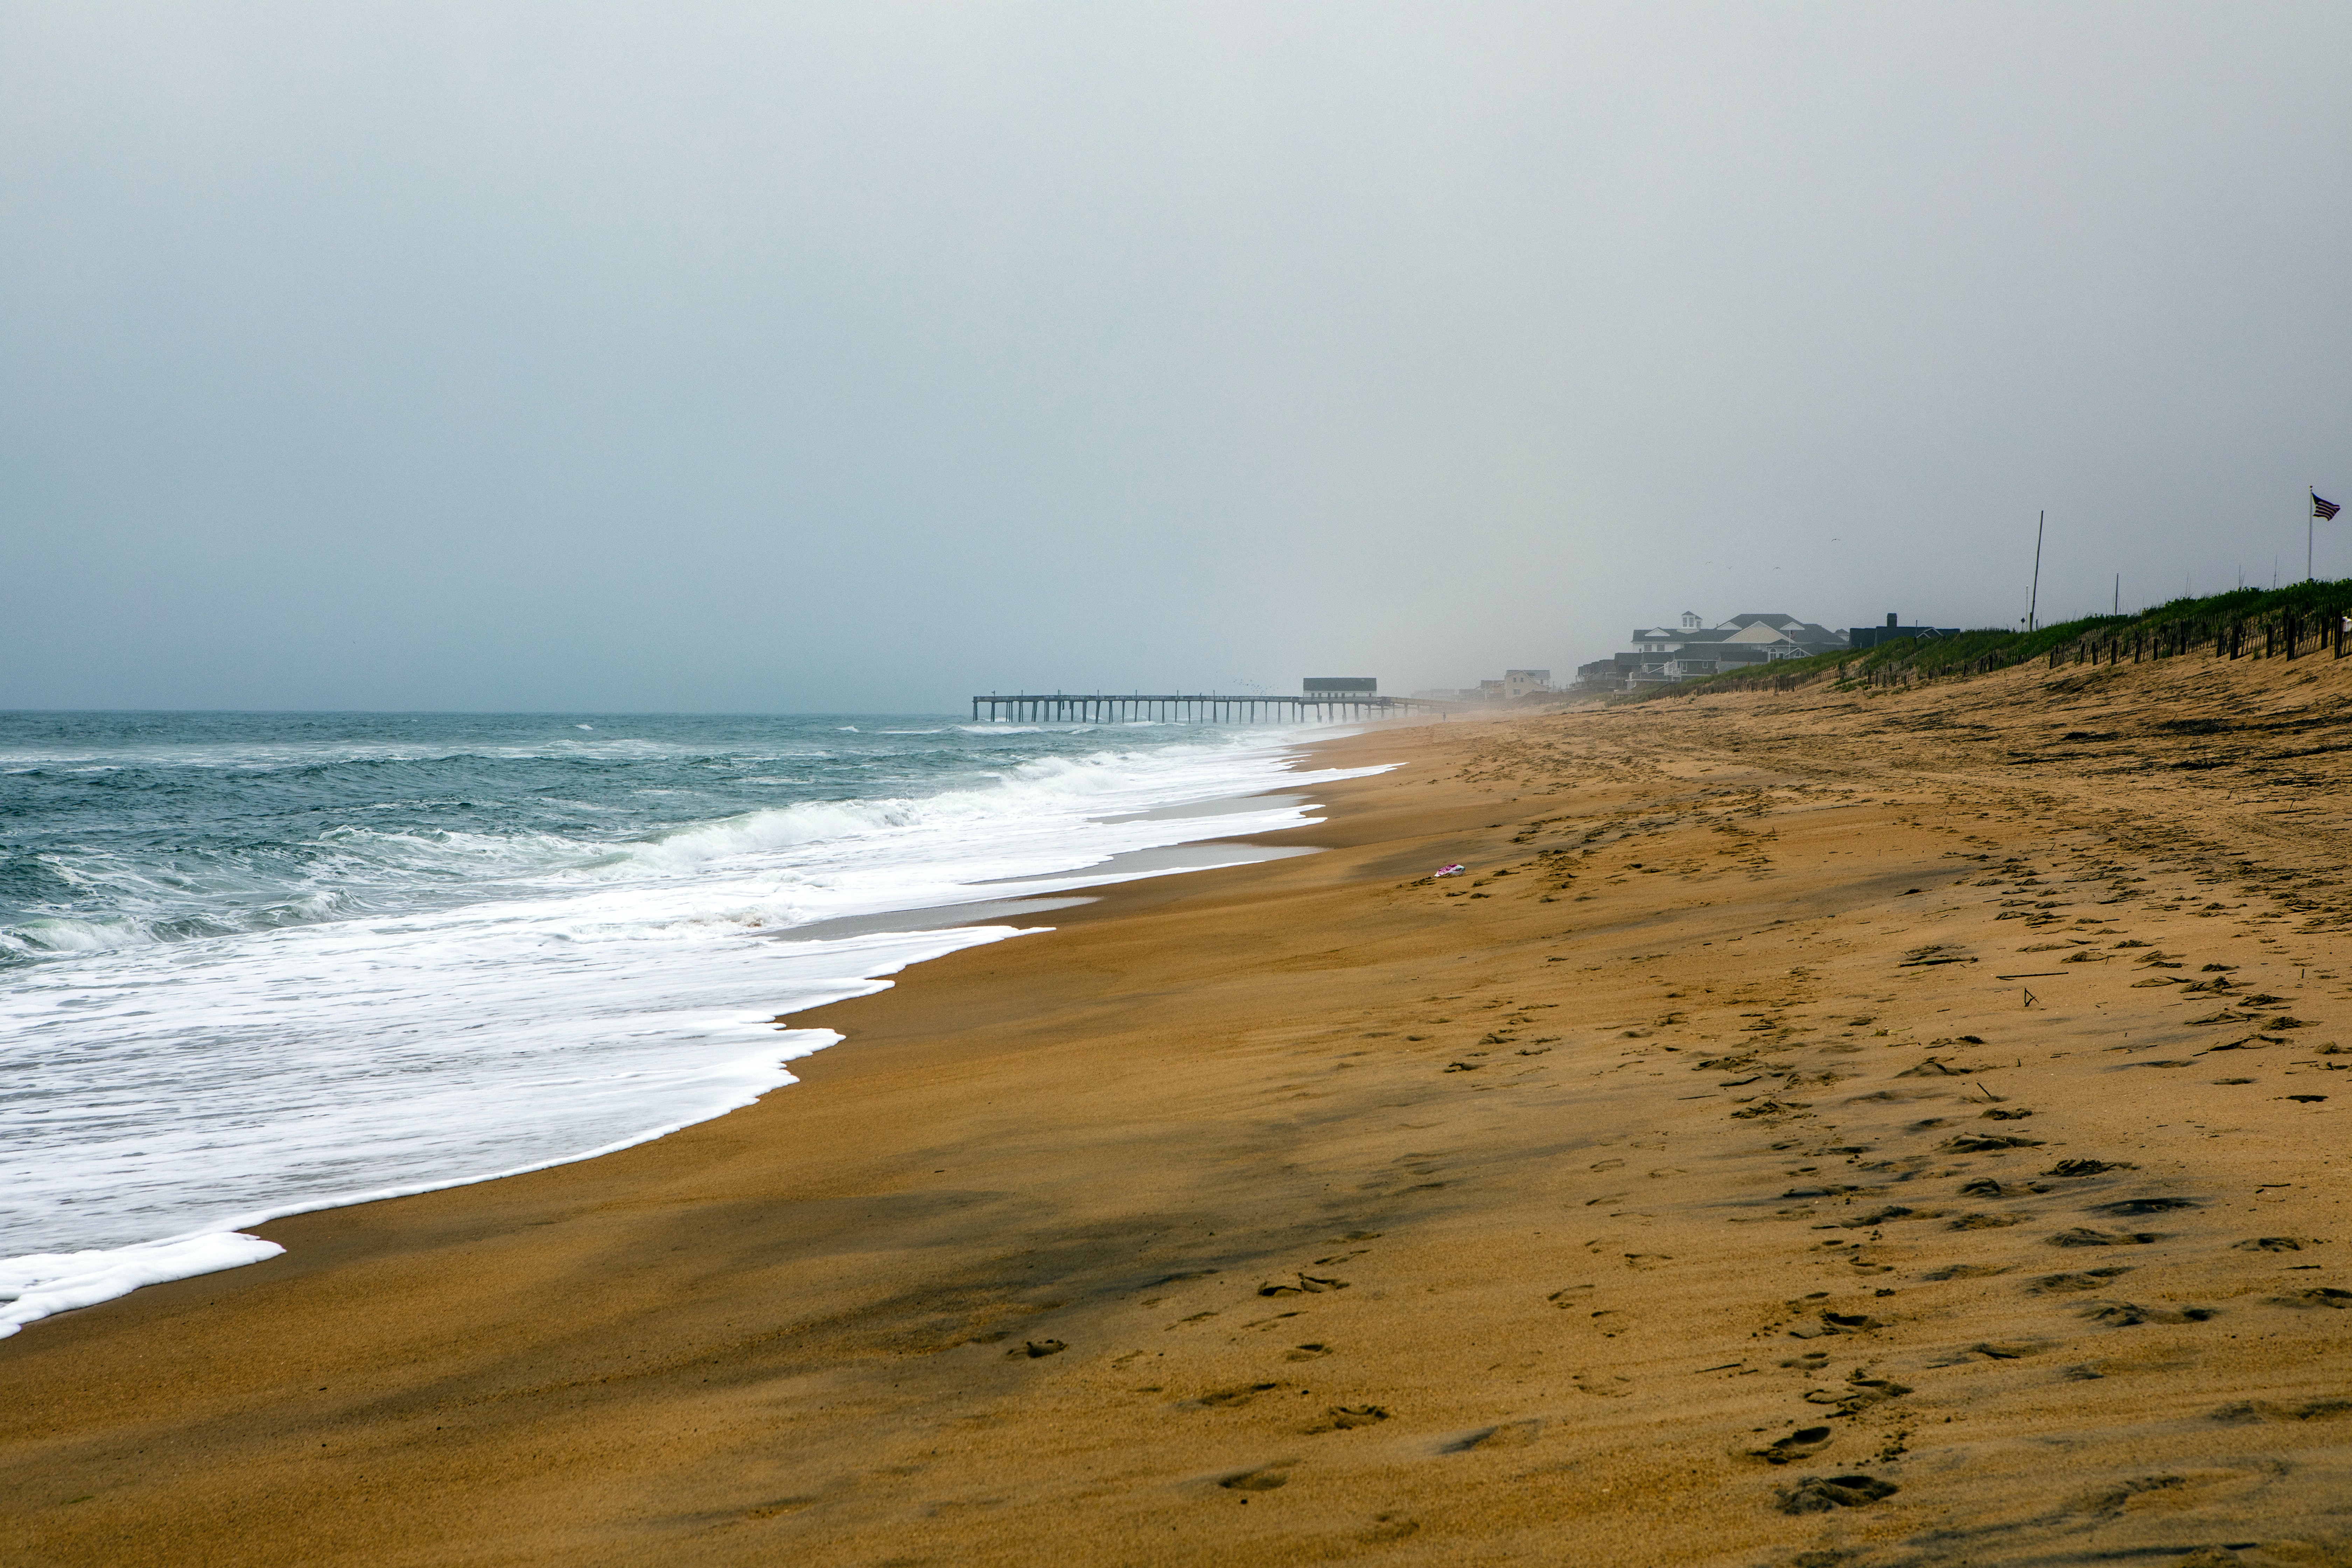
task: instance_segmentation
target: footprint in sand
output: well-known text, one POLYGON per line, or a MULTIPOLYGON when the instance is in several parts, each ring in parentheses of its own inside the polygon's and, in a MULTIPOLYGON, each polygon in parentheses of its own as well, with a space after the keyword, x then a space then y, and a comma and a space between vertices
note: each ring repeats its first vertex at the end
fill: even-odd
POLYGON ((1260 1383, 1250 1384, 1233 1385, 1205 1394, 1187 1403, 1195 1407, 1211 1408, 1233 1408, 1247 1403, 1262 1394, 1273 1391, 1283 1385, 1276 1383, 1260 1383))
POLYGON ((1286 1485, 1288 1478, 1286 1465, 1264 1467, 1233 1474, 1221 1478, 1216 1484, 1223 1489, 1244 1492, 1265 1492, 1286 1485))
POLYGON ((2034 1182, 2004 1184, 1993 1178, 1973 1178, 1959 1188, 1960 1195, 1985 1198, 2011 1199, 2047 1193, 2053 1189, 2042 1183, 2034 1182))
POLYGON ((2050 1245, 2064 1247, 2099 1247, 2150 1244, 2161 1238, 2157 1233, 2134 1233, 2106 1232, 2083 1227, 2076 1227, 2061 1232, 2047 1238, 2050 1245))
POLYGON ((2213 1310, 2198 1307, 2177 1309, 2152 1307, 2128 1302, 2113 1302, 2087 1307, 2083 1313, 2085 1318, 2113 1327, 2128 1327, 2149 1323, 2177 1323, 2209 1321, 2216 1315, 2213 1310))
POLYGON ((2233 1244, 2232 1249, 2249 1251, 2281 1252, 2301 1251, 2304 1247, 2320 1245, 2316 1238, 2287 1237, 2267 1237, 2245 1240, 2233 1244))
POLYGON ((2352 1307, 2352 1291, 2335 1288, 2317 1287, 2305 1289, 2292 1296, 2269 1298, 2269 1304, 2294 1308, 2321 1308, 2342 1310, 2352 1307))
POLYGON ((2036 1278, 2028 1294, 2048 1294, 2083 1292, 2104 1288, 2111 1279, 2134 1270, 2130 1266, 2113 1266, 2082 1272, 2059 1273, 2036 1278))
POLYGON ((1828 1478, 1805 1477, 1790 1487, 1778 1489, 1776 1495, 1781 1513, 1804 1514, 1866 1505, 1893 1495, 1900 1489, 1892 1483, 1863 1474, 1828 1478))
POLYGON ((1285 1353, 1285 1360, 1294 1362, 1309 1361, 1323 1358, 1333 1353, 1329 1346, 1320 1343, 1311 1342, 1299 1344, 1285 1353))
POLYGON ((1322 1418, 1303 1429, 1310 1436, 1377 1425, 1391 1418, 1391 1412, 1384 1407, 1373 1404, 1351 1406, 1336 1406, 1328 1408, 1322 1418))
POLYGON ((1806 1111, 1811 1108, 1805 1102, 1781 1102, 1769 1099, 1754 1103, 1729 1114, 1735 1119, 1753 1119, 1806 1111))
POLYGON ((1811 1390, 1803 1396, 1808 1404, 1832 1406, 1841 1415, 1853 1415, 1866 1408, 1911 1394, 1911 1387, 1889 1380, 1866 1378, 1858 1371, 1849 1374, 1848 1388, 1811 1390))
POLYGON ((2048 1176, 2066 1178, 2091 1176, 2116 1170, 2129 1170, 2138 1168, 2130 1163, 2111 1162, 2085 1158, 2063 1160, 2042 1174, 2048 1176))
POLYGON ((1066 1342, 1055 1339, 1031 1341, 1006 1352, 1007 1359, 1040 1359, 1060 1353, 1068 1348, 1066 1342))
POLYGON ((1825 1448, 1833 1436, 1832 1428, 1825 1425, 1799 1429, 1784 1436, 1764 1447, 1749 1451, 1750 1457, 1760 1458, 1772 1465, 1783 1465, 1801 1458, 1809 1458, 1825 1448))

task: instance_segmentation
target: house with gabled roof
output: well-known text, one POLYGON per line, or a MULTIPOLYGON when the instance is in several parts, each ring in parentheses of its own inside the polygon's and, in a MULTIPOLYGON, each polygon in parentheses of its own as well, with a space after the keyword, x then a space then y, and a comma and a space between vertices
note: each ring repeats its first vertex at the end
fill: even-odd
POLYGON ((1636 627, 1632 634, 1633 649, 1578 668, 1576 685, 1582 689, 1632 689, 1643 685, 1674 682, 1772 662, 1847 648, 1846 635, 1779 613, 1743 613, 1710 627, 1696 612, 1685 611, 1675 626, 1636 627))

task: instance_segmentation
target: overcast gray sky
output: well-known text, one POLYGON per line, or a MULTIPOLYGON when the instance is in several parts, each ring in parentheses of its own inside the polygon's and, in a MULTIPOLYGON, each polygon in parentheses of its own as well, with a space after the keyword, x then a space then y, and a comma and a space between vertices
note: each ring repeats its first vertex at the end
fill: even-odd
MULTIPOLYGON (((2352 492, 2352 5, 2315 5, 1028 4, 297 4, 0 2, 0 706, 938 710, 988 689, 1228 687, 1364 672, 1396 690, 1595 658, 1679 610, 1985 626, 2022 615, 2036 510, 2050 509, 2044 615, 2146 602, 2302 571, 2305 485, 2352 492)), ((2321 526, 2320 574, 2352 575, 2349 521, 2321 526)))

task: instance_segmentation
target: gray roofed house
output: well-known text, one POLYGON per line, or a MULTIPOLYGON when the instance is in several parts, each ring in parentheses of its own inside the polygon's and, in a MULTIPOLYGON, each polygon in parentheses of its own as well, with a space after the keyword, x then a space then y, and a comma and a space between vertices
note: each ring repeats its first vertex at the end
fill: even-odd
POLYGON ((1632 635, 1633 649, 1578 668, 1576 685, 1583 689, 1632 689, 1643 685, 1678 681, 1734 669, 1847 648, 1845 635, 1780 613, 1743 613, 1714 626, 1704 626, 1696 612, 1685 611, 1676 626, 1636 628, 1632 635))
POLYGON ((1900 626, 1897 614, 1889 612, 1883 626, 1851 627, 1848 631, 1849 644, 1856 650, 1869 649, 1895 640, 1944 638, 1959 636, 1959 628, 1943 628, 1922 626, 1900 626))

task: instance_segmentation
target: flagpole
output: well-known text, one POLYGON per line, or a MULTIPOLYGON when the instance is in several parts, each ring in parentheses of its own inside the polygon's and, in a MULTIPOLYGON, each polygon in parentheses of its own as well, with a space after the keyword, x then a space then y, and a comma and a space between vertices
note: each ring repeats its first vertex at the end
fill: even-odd
POLYGON ((2038 582, 2040 556, 2042 552, 2043 528, 2046 521, 2046 509, 2038 514, 2037 535, 2032 583, 2029 606, 2029 634, 2037 628, 2036 615, 2038 607, 2038 582))

